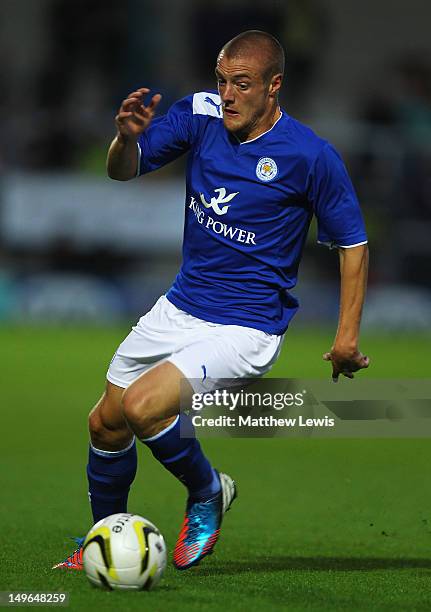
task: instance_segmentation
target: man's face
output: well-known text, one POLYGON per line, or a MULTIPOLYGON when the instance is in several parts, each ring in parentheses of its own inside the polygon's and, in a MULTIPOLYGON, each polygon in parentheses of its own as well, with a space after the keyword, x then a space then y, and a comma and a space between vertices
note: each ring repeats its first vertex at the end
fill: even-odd
POLYGON ((250 135, 259 130, 259 126, 264 122, 271 110, 270 101, 271 84, 264 81, 263 74, 262 62, 257 55, 242 56, 229 58, 222 51, 218 58, 215 72, 218 84, 218 88, 222 103, 224 125, 228 131, 236 133, 250 135))

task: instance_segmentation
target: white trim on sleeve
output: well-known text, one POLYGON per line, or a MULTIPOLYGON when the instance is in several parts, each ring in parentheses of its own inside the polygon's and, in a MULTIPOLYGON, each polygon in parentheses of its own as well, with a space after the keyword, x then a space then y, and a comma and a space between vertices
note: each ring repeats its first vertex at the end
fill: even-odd
POLYGON ((367 240, 357 243, 350 245, 343 245, 337 244, 333 242, 328 242, 316 240, 318 244, 324 245, 331 249, 338 248, 352 248, 363 245, 368 243, 368 240, 367 240))
POLYGON ((141 148, 139 144, 139 142, 137 142, 137 168, 136 175, 134 176, 139 177, 140 175, 140 166, 142 153, 141 148))

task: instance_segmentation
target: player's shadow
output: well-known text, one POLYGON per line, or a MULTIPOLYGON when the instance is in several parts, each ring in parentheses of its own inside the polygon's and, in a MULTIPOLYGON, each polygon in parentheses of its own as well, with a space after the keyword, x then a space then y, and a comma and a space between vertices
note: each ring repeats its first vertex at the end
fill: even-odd
POLYGON ((248 572, 295 571, 336 571, 343 572, 385 570, 418 569, 431 569, 431 559, 424 559, 378 558, 372 557, 368 558, 342 557, 304 557, 276 556, 274 557, 264 557, 241 561, 232 561, 218 564, 212 569, 202 567, 200 574, 211 574, 215 573, 228 575, 248 572))

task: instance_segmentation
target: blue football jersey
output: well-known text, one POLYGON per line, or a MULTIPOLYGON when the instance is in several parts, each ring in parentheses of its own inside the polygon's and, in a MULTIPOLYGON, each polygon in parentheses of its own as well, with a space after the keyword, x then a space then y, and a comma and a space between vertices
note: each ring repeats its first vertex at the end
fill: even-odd
POLYGON ((224 128, 220 97, 215 92, 200 92, 182 99, 173 105, 166 115, 156 118, 139 139, 139 173, 143 174, 157 169, 188 151, 182 267, 166 297, 175 305, 191 315, 211 322, 251 327, 273 334, 283 334, 298 307, 298 300, 288 292, 296 283, 299 263, 312 216, 316 215, 318 223, 318 241, 326 244, 348 247, 366 243, 367 238, 357 198, 343 162, 333 147, 284 111, 270 130, 251 140, 241 143, 224 128))

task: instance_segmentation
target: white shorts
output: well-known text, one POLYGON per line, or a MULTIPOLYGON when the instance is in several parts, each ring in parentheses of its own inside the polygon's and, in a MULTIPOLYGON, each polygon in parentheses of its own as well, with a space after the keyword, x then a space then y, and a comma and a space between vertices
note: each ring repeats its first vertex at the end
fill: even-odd
POLYGON ((119 347, 114 355, 107 373, 108 381, 125 389, 140 375, 163 362, 168 361, 176 366, 190 382, 196 393, 215 390, 217 379, 231 379, 259 377, 268 372, 277 359, 281 349, 283 336, 273 335, 251 328, 235 325, 227 325, 208 322, 195 317, 175 307, 166 297, 162 296, 148 313, 142 317, 119 347))

